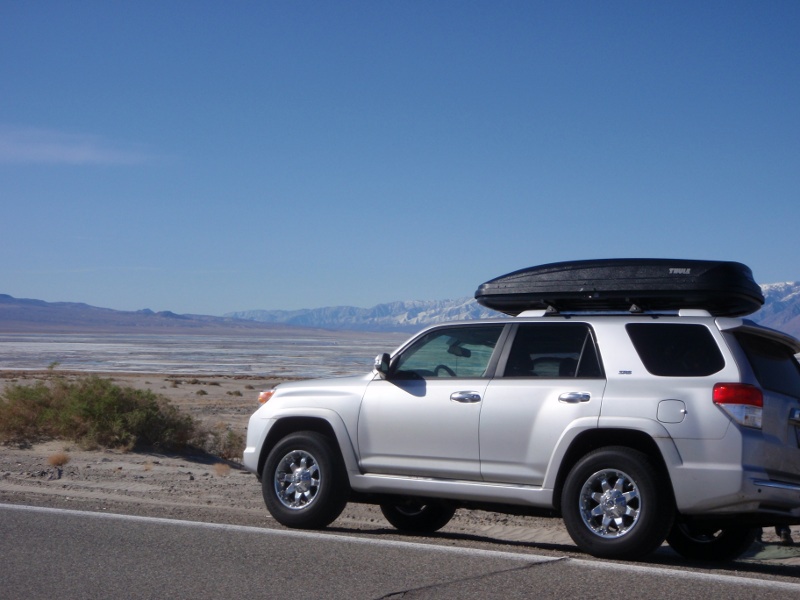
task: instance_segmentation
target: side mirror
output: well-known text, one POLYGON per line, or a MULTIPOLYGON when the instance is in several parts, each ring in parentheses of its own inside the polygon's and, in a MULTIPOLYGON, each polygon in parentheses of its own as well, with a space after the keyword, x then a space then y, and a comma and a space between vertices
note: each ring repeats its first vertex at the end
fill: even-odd
POLYGON ((379 355, 375 358, 374 367, 377 372, 384 376, 388 375, 390 367, 390 356, 387 352, 379 355))

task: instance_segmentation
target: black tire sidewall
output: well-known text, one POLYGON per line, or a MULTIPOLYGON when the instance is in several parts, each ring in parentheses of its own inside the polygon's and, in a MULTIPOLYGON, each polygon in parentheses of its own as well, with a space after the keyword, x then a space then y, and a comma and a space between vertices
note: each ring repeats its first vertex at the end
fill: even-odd
POLYGON ((402 503, 381 503, 380 508, 382 513, 389 523, 399 530, 418 533, 428 533, 437 531, 446 525, 452 518, 456 509, 450 505, 440 502, 420 503, 421 510, 415 514, 410 514, 402 510, 402 503))
POLYGON ((266 506, 272 516, 282 525, 293 528, 310 529, 324 528, 337 518, 345 507, 349 493, 349 486, 344 465, 339 452, 329 438, 317 432, 308 431, 293 433, 280 440, 269 453, 262 474, 262 492, 266 506), (274 487, 275 470, 285 455, 293 451, 302 451, 312 455, 320 471, 320 486, 314 501, 306 507, 299 509, 291 509, 283 505, 277 496, 274 487))
POLYGON ((670 486, 665 483, 667 477, 646 454, 630 448, 618 447, 608 447, 593 451, 578 461, 566 478, 561 499, 562 516, 569 534, 580 549, 596 557, 626 560, 642 559, 662 544, 670 530, 674 519, 674 502, 670 486), (580 513, 579 502, 581 490, 588 479, 597 471, 618 469, 629 476, 638 488, 640 496, 640 513, 635 526, 625 534, 617 538, 602 538, 590 530, 583 521, 580 513))
POLYGON ((692 525, 683 525, 676 522, 667 538, 670 547, 683 557, 692 560, 716 562, 734 560, 747 551, 757 537, 758 530, 747 526, 734 524, 719 526, 719 532, 712 540, 702 541, 693 537, 691 533, 692 525))

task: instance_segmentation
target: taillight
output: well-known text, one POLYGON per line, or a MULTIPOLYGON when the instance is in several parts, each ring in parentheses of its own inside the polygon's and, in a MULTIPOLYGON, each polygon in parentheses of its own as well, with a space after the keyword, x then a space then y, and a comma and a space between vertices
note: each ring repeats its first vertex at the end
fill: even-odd
POLYGON ((763 394, 759 388, 748 384, 734 383, 717 383, 713 389, 713 401, 738 423, 744 426, 758 428, 762 428, 763 394))
POLYGON ((259 395, 258 400, 259 404, 265 404, 273 395, 275 393, 275 389, 274 388, 266 391, 262 391, 259 395))

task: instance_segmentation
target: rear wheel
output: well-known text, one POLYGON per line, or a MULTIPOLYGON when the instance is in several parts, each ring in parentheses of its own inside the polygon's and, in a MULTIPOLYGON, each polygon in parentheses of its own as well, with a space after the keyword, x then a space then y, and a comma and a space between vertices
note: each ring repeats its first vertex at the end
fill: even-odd
POLYGON ((743 554, 754 543, 760 529, 741 525, 729 524, 722 526, 718 523, 708 522, 693 522, 691 523, 676 523, 667 538, 667 542, 673 549, 684 557, 692 560, 715 561, 723 561, 734 560, 743 554))
POLYGON ((629 560, 642 558, 660 546, 670 530, 674 517, 674 503, 669 486, 664 483, 665 477, 657 466, 646 454, 630 448, 620 447, 600 448, 584 456, 572 469, 566 479, 561 500, 562 515, 569 534, 581 550, 598 557, 629 560))
POLYGON ((262 475, 262 493, 268 510, 279 523, 292 528, 314 529, 326 527, 339 516, 346 505, 350 490, 345 468, 338 450, 328 437, 316 432, 307 431, 292 434, 284 438, 272 449, 266 461, 262 475))
POLYGON ((436 531, 445 526, 452 518, 456 509, 448 504, 433 501, 429 502, 410 501, 391 503, 384 503, 380 505, 381 511, 389 523, 399 530, 420 533, 428 533, 436 531))

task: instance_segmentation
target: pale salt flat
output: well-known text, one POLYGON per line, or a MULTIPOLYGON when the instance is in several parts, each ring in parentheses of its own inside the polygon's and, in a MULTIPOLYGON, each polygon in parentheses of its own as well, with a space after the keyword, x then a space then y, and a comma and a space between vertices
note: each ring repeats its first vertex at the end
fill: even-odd
POLYGON ((92 372, 123 372, 138 373, 248 375, 295 378, 335 376, 366 373, 371 369, 374 357, 379 353, 392 351, 409 336, 401 333, 304 331, 290 334, 231 336, 220 335, 98 334, 0 334, 0 370, 41 370, 57 363, 58 369, 92 372))

